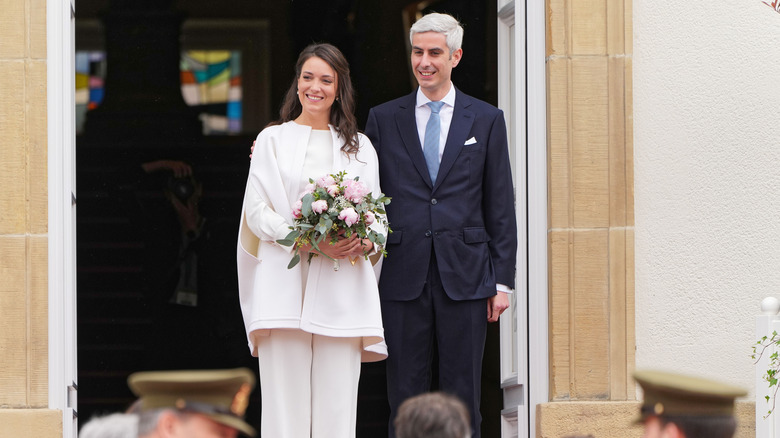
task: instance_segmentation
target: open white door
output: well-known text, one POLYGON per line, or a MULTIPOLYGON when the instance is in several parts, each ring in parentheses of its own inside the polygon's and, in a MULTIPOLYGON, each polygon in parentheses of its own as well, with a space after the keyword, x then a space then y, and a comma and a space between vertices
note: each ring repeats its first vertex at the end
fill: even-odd
POLYGON ((76 320, 76 224, 75 121, 74 10, 74 0, 47 0, 47 70, 48 164, 48 278, 49 408, 61 410, 63 414, 63 438, 75 438, 77 434, 77 420, 76 393, 77 389, 76 320))
POLYGON ((548 354, 547 223, 546 137, 545 30, 545 2, 530 0, 518 1, 498 0, 498 105, 504 112, 506 117, 515 187, 515 196, 518 231, 518 244, 516 288, 510 311, 501 318, 501 365, 503 394, 502 427, 502 438, 536 437, 536 405, 548 402, 548 354))

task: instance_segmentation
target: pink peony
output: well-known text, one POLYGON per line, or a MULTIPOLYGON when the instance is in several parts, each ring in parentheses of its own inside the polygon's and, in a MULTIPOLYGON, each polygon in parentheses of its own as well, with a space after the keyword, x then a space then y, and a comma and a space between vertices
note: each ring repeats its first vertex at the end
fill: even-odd
POLYGON ((347 180, 345 183, 345 192, 344 194, 347 199, 354 203, 360 203, 363 199, 368 193, 368 189, 365 184, 359 181, 351 180, 347 180))
POLYGON ((338 218, 344 221, 347 226, 351 226, 359 221, 359 216, 357 212, 352 208, 346 208, 340 212, 338 218))
POLYGON ((335 179, 330 175, 326 175, 317 179, 316 182, 317 186, 320 187, 326 188, 336 183, 335 179))
POLYGON ((373 212, 369 211, 365 213, 365 221, 366 225, 370 225, 375 222, 375 216, 373 212))
POLYGON ((336 197, 337 196, 339 192, 339 188, 338 185, 335 184, 328 186, 327 189, 326 189, 330 196, 336 197))
POLYGON ((328 204, 326 200, 317 200, 312 203, 311 207, 314 212, 318 214, 328 210, 328 204))
POLYGON ((301 195, 300 198, 301 198, 307 194, 313 193, 317 187, 313 184, 310 183, 305 186, 304 191, 301 195))
POLYGON ((293 208, 292 213, 294 218, 299 218, 303 217, 301 215, 302 201, 299 199, 295 204, 293 208))

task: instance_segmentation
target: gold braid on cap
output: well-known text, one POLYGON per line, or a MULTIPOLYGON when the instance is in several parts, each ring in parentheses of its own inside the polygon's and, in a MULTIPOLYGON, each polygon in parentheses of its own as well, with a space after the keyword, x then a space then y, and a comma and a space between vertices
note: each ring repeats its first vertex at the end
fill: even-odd
POLYGON ((251 385, 244 383, 240 388, 234 397, 230 409, 232 413, 238 416, 243 416, 245 412, 249 402, 249 396, 251 392, 251 385))

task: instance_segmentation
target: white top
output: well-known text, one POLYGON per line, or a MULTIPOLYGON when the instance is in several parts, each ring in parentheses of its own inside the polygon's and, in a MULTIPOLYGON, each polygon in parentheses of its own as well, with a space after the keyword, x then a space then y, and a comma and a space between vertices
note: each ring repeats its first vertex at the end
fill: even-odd
POLYGON ((308 178, 315 178, 326 175, 331 173, 333 160, 333 142, 330 130, 315 130, 313 129, 310 136, 303 165, 303 177, 299 188, 302 192, 309 182, 308 178))

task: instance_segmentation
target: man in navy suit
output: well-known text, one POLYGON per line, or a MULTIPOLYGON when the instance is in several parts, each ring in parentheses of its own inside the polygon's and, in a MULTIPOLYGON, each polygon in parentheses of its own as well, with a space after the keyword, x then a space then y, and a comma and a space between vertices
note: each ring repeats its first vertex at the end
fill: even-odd
POLYGON ((387 249, 379 284, 385 333, 389 351, 387 362, 388 396, 391 409, 390 437, 394 437, 393 422, 399 405, 407 398, 430 390, 434 350, 439 352, 439 389, 455 395, 465 402, 470 411, 473 436, 478 438, 481 419, 479 411, 481 368, 488 321, 494 322, 509 305, 508 295, 514 287, 517 239, 512 179, 503 112, 493 106, 462 93, 451 83, 451 72, 461 59, 463 30, 457 20, 446 14, 428 14, 413 24, 410 34, 412 46, 411 65, 420 87, 415 92, 371 109, 365 131, 378 153, 382 190, 393 199, 387 210, 393 232, 388 236, 387 249))

